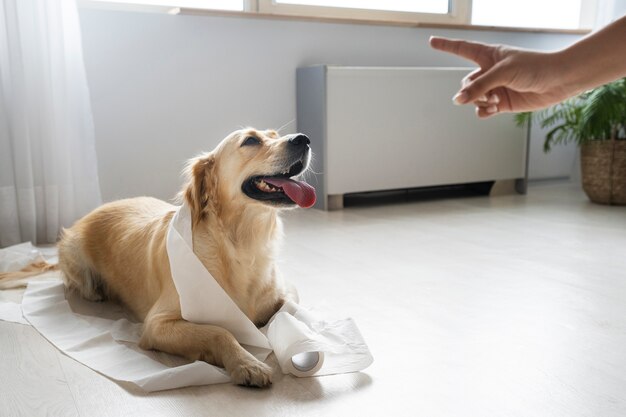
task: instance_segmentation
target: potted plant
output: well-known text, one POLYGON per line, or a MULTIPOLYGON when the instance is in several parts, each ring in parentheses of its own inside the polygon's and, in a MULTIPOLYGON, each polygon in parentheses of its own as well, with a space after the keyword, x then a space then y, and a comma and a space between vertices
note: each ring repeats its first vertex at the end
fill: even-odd
POLYGON ((596 88, 545 110, 532 113, 520 113, 515 116, 518 125, 530 124, 533 119, 538 121, 542 128, 549 128, 544 144, 544 151, 548 153, 553 145, 571 142, 575 142, 580 146, 581 156, 582 186, 591 201, 602 204, 626 205, 626 78, 596 88))

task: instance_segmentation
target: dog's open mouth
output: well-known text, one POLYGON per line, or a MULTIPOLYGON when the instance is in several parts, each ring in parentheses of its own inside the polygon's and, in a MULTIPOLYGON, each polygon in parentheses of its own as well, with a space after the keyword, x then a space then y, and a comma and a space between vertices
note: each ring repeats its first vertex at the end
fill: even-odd
POLYGON ((306 208, 313 206, 316 200, 315 190, 310 184, 290 178, 300 174, 304 169, 303 161, 298 161, 290 167, 288 171, 278 174, 254 176, 245 181, 242 187, 243 192, 249 197, 258 200, 283 205, 291 205, 296 204, 301 207, 306 208))

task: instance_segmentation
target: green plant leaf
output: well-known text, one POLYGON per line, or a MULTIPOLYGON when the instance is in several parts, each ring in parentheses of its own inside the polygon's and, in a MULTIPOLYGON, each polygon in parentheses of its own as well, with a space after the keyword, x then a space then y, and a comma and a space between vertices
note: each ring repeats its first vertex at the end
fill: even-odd
POLYGON ((626 78, 599 87, 546 109, 536 112, 531 115, 527 113, 521 113, 516 116, 518 126, 531 118, 538 120, 541 127, 550 129, 546 136, 544 144, 544 151, 549 152, 553 145, 569 143, 573 141, 580 145, 591 140, 607 140, 614 136, 622 137, 626 135, 626 78))
POLYGON ((533 117, 533 113, 531 112, 521 112, 523 113, 518 113, 514 115, 514 119, 517 127, 524 127, 531 121, 533 117))
POLYGON ((619 128, 626 115, 626 84, 625 80, 620 80, 597 88, 589 93, 586 103, 582 110, 580 124, 581 134, 585 136, 590 140, 603 140, 610 139, 619 128))

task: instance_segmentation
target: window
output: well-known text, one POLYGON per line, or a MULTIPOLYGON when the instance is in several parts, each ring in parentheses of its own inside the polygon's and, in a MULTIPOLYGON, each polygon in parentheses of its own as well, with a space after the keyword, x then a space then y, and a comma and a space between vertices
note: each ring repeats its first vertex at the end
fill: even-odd
POLYGON ((223 10, 240 11, 244 11, 244 0, 92 0, 93 2, 127 4, 146 6, 177 7, 180 8, 206 9, 223 10))
POLYGON ((278 4, 289 4, 332 7, 357 9, 378 10, 407 12, 447 14, 449 9, 449 4, 448 0, 274 0, 278 4))
POLYGON ((582 0, 536 0, 514 1, 490 0, 473 0, 472 7, 471 23, 477 25, 538 28, 576 29, 586 25, 586 21, 581 25, 582 0))
POLYGON ((414 25, 424 23, 431 24, 468 25, 525 28, 564 29, 588 29, 593 27, 598 0, 77 0, 82 3, 116 4, 134 8, 154 8, 172 13, 193 13, 192 9, 212 9, 287 16, 373 21, 414 25))
POLYGON ((597 0, 425 0, 258 0, 259 11, 278 14, 382 20, 413 23, 437 23, 532 28, 569 29, 592 28, 597 0))
POLYGON ((410 23, 426 22, 435 23, 464 23, 468 21, 467 17, 470 9, 471 0, 257 0, 259 12, 284 15, 307 16, 369 20, 377 20, 410 23))

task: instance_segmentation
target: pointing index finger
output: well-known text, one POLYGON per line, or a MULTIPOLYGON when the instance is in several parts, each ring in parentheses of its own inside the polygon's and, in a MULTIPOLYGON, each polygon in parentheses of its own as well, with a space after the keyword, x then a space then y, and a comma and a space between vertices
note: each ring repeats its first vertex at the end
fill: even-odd
POLYGON ((475 62, 482 67, 489 64, 486 60, 486 55, 485 53, 488 46, 480 43, 473 42, 462 40, 444 38, 432 36, 430 39, 430 45, 435 49, 456 55, 475 62))

